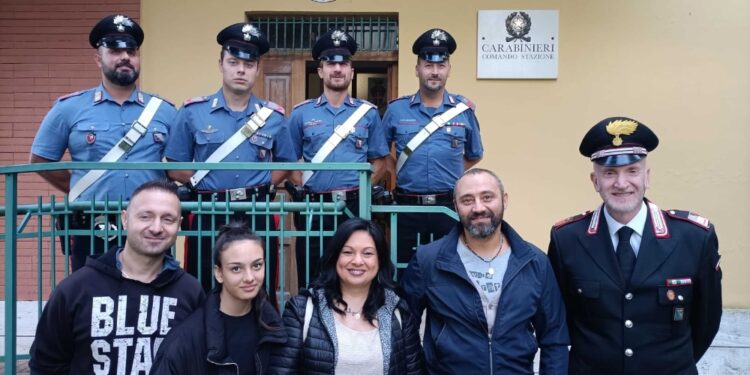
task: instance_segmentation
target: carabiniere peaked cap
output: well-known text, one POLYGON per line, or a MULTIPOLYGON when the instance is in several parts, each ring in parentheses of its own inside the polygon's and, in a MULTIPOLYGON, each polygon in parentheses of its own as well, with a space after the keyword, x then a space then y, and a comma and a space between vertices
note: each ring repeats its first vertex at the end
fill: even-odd
POLYGON ((262 55, 269 51, 270 47, 268 40, 263 33, 258 28, 251 24, 245 23, 236 23, 225 28, 217 34, 217 42, 225 50, 233 56, 242 60, 251 61, 255 61, 262 55))
POLYGON ((116 14, 102 18, 92 29, 89 36, 90 45, 94 48, 102 46, 109 48, 125 49, 136 48, 140 47, 144 39, 144 32, 137 22, 126 16, 121 14, 116 14))
POLYGON ((426 61, 435 62, 441 62, 449 59, 449 56, 456 50, 457 46, 455 39, 446 31, 442 29, 437 28, 428 30, 419 36, 415 41, 412 48, 412 52, 420 58, 426 61))
POLYGON ((625 117, 611 117, 600 121, 589 130, 583 138, 579 147, 580 153, 599 165, 606 166, 622 166, 634 163, 646 157, 648 153, 655 149, 658 145, 659 141, 655 133, 644 124, 636 120, 625 117))
POLYGON ((327 32, 318 38, 314 44, 311 52, 314 60, 341 62, 350 60, 352 56, 356 53, 358 47, 354 38, 348 33, 344 31, 335 29, 327 32))

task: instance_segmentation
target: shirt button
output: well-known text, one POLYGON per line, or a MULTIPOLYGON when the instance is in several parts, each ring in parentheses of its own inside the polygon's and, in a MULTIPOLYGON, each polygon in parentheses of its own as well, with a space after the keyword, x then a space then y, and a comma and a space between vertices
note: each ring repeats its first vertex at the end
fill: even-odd
POLYGON ((581 288, 578 288, 577 291, 578 294, 582 294, 583 292, 581 288))
POLYGON ((626 320, 625 323, 625 327, 628 328, 632 328, 633 326, 633 324, 631 320, 626 320))
POLYGON ((239 174, 237 174, 236 173, 235 178, 239 178, 239 174))
POLYGON ((632 293, 628 293, 625 295, 625 299, 627 300, 631 300, 633 299, 633 295, 632 293))
POLYGON ((239 161, 239 155, 238 155, 235 157, 237 161, 238 159, 239 161))
POLYGON ((626 357, 632 357, 634 353, 632 349, 628 348, 627 348, 624 353, 626 357))
POLYGON ((126 178, 130 176, 128 175, 130 174, 126 173, 124 175, 126 178))
POLYGON ((677 301, 684 301, 684 297, 682 295, 678 295, 677 299, 679 300, 677 301))

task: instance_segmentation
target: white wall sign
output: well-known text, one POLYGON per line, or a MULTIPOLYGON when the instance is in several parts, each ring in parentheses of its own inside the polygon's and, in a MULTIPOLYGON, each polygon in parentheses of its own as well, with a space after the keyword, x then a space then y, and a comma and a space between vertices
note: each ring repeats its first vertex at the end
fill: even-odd
POLYGON ((558 54, 559 10, 479 10, 478 15, 477 54, 477 78, 524 79, 553 79, 558 77, 558 54))

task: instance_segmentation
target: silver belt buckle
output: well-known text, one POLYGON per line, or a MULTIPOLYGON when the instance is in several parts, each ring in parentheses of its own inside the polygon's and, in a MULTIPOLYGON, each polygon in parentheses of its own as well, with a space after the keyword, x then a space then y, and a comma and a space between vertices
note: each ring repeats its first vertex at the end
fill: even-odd
POLYGON ((332 200, 333 201, 346 201, 347 199, 347 191, 345 190, 335 190, 331 192, 332 200))
POLYGON ((421 203, 427 205, 432 205, 436 204, 436 195, 434 194, 430 194, 428 195, 421 195, 420 198, 421 203))
POLYGON ((230 189, 225 192, 229 195, 229 201, 243 200, 247 199, 246 189, 244 188, 239 188, 235 189, 230 189))

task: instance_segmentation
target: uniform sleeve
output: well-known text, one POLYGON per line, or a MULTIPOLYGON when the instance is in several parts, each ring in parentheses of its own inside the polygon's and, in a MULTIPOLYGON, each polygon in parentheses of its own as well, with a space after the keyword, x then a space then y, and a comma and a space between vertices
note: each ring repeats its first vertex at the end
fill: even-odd
POLYGON ((537 341, 541 350, 539 371, 540 375, 558 374, 563 375, 568 374, 568 365, 569 355, 568 346, 570 342, 566 319, 565 306, 555 278, 555 275, 548 259, 543 257, 541 261, 542 290, 541 305, 534 318, 533 322, 536 332, 537 341))
POLYGON ((296 374, 300 372, 302 348, 303 348, 303 339, 302 334, 304 317, 306 305, 306 299, 298 296, 293 298, 286 303, 282 319, 287 333, 287 339, 286 344, 276 346, 272 349, 270 361, 269 373, 277 375, 292 374, 296 374), (296 306, 295 301, 305 300, 302 303, 302 309, 296 306))
POLYGON ((392 108, 390 105, 386 110, 383 117, 381 122, 385 136, 387 144, 390 147, 394 140, 394 136, 393 123, 394 118, 392 108))
POLYGON ((183 106, 175 115, 170 126, 170 132, 165 150, 165 157, 173 161, 182 162, 189 162, 194 160, 194 135, 190 126, 191 116, 188 107, 183 106))
POLYGON ((719 329, 722 312, 722 296, 721 285, 722 273, 719 265, 718 238, 712 225, 703 245, 703 253, 701 261, 693 308, 694 309, 691 319, 692 338, 694 359, 697 363, 710 346, 719 329))
POLYGON ((276 132, 274 136, 273 155, 273 162, 295 162, 299 159, 295 151, 293 143, 289 141, 290 137, 288 120, 279 114, 275 114, 279 121, 276 132))
POLYGON ((72 125, 60 101, 57 101, 46 115, 43 120, 31 146, 31 153, 46 159, 57 161, 61 159, 68 146, 68 141, 70 134, 70 128, 72 125))
POLYGON ((295 160, 301 159, 303 155, 302 151, 303 143, 302 111, 302 108, 298 108, 293 110, 291 114, 290 118, 288 122, 288 129, 290 136, 292 148, 295 153, 295 160))
POLYGON ((63 292, 61 287, 58 287, 50 298, 42 313, 36 329, 35 338, 29 353, 31 358, 29 364, 32 374, 69 374, 75 346, 72 329, 74 313, 67 309, 68 302, 67 297, 63 292))
POLYGON ((374 160, 385 156, 389 154, 389 149, 384 127, 376 108, 372 108, 367 114, 369 123, 368 149, 367 156, 368 160, 374 160))
POLYGON ((466 133, 465 153, 464 157, 469 160, 476 160, 483 157, 483 147, 480 133, 480 129, 478 120, 472 108, 464 112, 467 115, 470 127, 466 133))
POLYGON ((418 251, 412 258, 403 275, 399 292, 400 297, 406 301, 412 313, 412 317, 417 321, 417 328, 421 323, 421 317, 426 305, 425 296, 424 294, 426 289, 424 283, 422 271, 419 264, 418 251))
POLYGON ((552 269, 554 272, 558 286, 564 301, 567 307, 570 302, 566 293, 569 290, 568 285, 568 281, 565 275, 560 254, 554 229, 552 229, 550 235, 550 241, 547 254, 551 264, 552 269))

